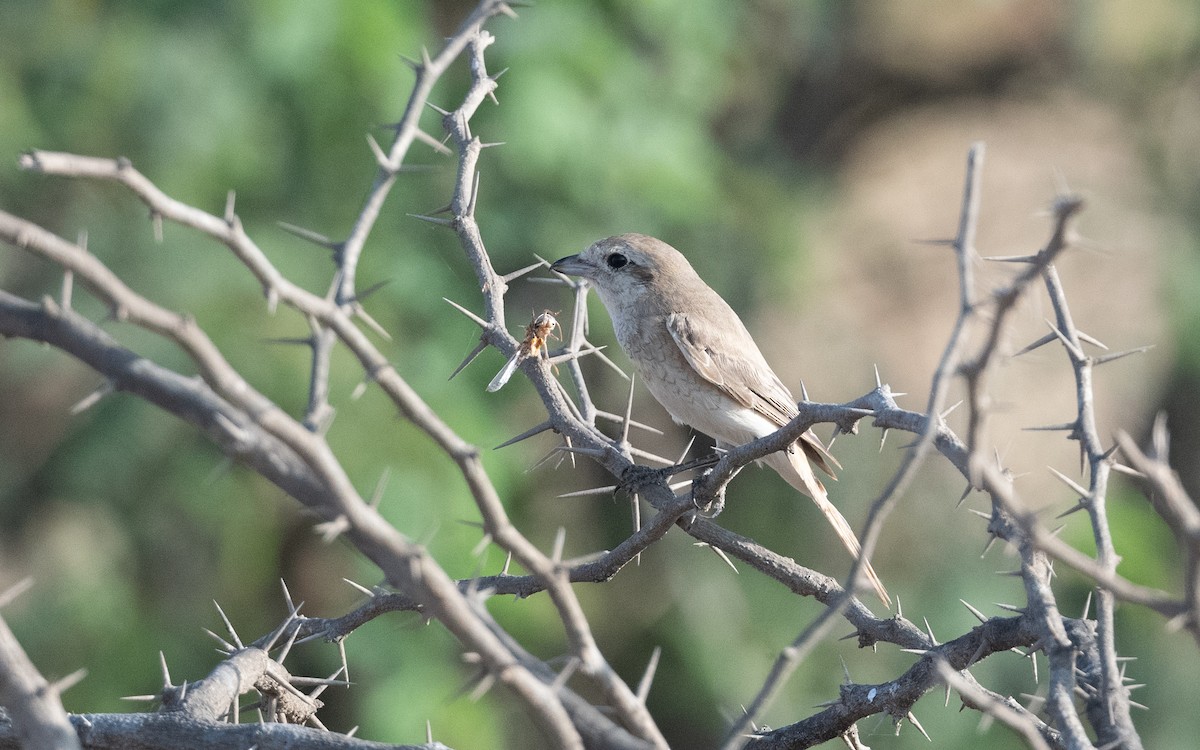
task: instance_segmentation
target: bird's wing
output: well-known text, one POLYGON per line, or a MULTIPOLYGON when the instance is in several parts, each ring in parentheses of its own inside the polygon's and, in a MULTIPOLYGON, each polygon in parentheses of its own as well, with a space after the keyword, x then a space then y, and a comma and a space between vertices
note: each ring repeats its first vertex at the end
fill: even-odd
MULTIPOLYGON (((767 364, 748 333, 734 317, 736 328, 731 330, 713 325, 709 321, 682 313, 672 313, 667 317, 666 325, 674 341, 695 371, 743 406, 754 410, 781 427, 795 417, 798 412, 791 394, 767 364)), ((806 432, 799 441, 806 455, 829 476, 834 474, 829 462, 837 463, 812 432, 806 432)))
POLYGON ((748 335, 741 337, 735 336, 739 331, 722 330, 705 320, 682 313, 673 313, 667 317, 667 327, 674 341, 694 370, 740 404, 761 414, 780 426, 786 424, 797 412, 790 393, 766 363, 748 335), (751 350, 747 351, 747 341, 751 350))

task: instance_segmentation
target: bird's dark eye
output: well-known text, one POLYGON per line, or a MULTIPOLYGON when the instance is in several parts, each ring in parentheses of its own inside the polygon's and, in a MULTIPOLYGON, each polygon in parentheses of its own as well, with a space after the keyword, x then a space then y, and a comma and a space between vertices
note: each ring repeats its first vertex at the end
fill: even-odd
POLYGON ((606 262, 609 267, 615 270, 624 267, 629 262, 626 256, 620 253, 613 253, 606 257, 606 262))

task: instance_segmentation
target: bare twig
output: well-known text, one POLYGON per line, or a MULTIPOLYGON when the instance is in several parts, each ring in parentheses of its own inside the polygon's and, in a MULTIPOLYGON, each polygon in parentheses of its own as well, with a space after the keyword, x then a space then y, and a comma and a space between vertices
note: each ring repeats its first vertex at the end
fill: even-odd
POLYGON ((1045 725, 1021 706, 1011 699, 1002 702, 997 700, 967 680, 944 661, 937 661, 936 665, 940 676, 951 687, 957 690, 965 703, 995 718, 1019 734, 1032 750, 1050 750, 1051 746, 1043 736, 1045 725))
POLYGON ((22 747, 46 748, 50 750, 78 750, 81 746, 79 738, 71 724, 61 702, 61 688, 48 682, 29 659, 4 620, 0 617, 0 705, 6 708, 13 723, 17 740, 22 747))

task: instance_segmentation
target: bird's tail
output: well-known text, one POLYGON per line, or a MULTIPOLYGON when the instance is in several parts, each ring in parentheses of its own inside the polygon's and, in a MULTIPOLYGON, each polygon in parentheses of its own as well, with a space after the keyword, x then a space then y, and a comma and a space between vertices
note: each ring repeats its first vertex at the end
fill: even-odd
MULTIPOLYGON (((838 509, 832 504, 822 483, 817 478, 803 451, 794 447, 790 450, 780 451, 769 455, 763 460, 796 489, 812 498, 815 504, 825 517, 846 549, 857 559, 861 553, 861 547, 852 527, 838 509)), ((890 609, 891 605, 890 597, 873 567, 868 559, 863 559, 864 572, 882 602, 890 609)))

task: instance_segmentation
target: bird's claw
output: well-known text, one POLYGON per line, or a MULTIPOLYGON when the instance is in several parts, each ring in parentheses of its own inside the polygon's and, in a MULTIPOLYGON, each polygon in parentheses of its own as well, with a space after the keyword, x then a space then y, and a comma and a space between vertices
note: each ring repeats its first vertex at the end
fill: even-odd
POLYGON ((623 471, 619 480, 618 488, 630 494, 637 494, 641 488, 666 481, 666 473, 661 469, 634 464, 629 466, 623 471))
POLYGON ((715 518, 723 511, 725 503, 725 486, 721 486, 715 494, 706 502, 702 504, 697 500, 697 494, 704 495, 703 490, 711 473, 711 468, 702 472, 693 480, 692 491, 693 503, 699 516, 707 518, 715 518))

